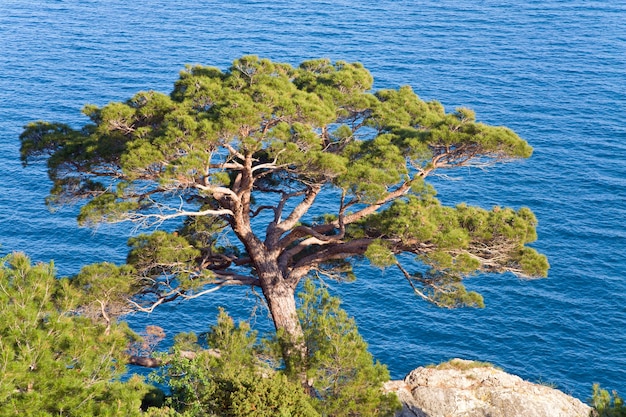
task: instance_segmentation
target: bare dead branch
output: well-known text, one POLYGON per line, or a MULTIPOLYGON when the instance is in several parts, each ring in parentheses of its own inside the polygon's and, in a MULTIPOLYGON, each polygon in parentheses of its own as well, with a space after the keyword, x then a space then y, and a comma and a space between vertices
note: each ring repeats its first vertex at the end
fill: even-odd
POLYGON ((226 286, 260 286, 258 279, 251 277, 223 271, 218 272, 214 271, 212 272, 221 279, 206 283, 214 287, 192 294, 188 294, 187 291, 176 288, 172 288, 169 292, 163 295, 159 295, 156 301, 147 306, 143 306, 132 299, 127 299, 128 303, 132 305, 135 310, 147 313, 151 313, 160 305, 181 298, 185 300, 189 300, 197 298, 207 294, 213 293, 226 286))
POLYGON ((154 227, 159 225, 168 220, 183 217, 214 216, 234 215, 232 211, 228 209, 223 209, 217 210, 207 209, 209 210, 195 211, 180 210, 170 214, 160 214, 154 213, 146 214, 135 212, 129 213, 123 216, 117 221, 114 220, 110 223, 115 223, 123 221, 130 221, 134 223, 139 223, 141 227, 154 227))
POLYGON ((413 282, 412 278, 406 269, 402 267, 402 266, 399 262, 395 262, 397 267, 402 273, 411 286, 414 292, 423 299, 427 301, 432 302, 433 300, 418 289, 417 288, 413 282))

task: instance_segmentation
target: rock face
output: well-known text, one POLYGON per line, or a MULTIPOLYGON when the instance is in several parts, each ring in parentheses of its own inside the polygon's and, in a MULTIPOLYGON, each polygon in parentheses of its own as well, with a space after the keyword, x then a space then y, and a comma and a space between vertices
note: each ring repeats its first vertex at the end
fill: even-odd
POLYGON ((488 364, 458 359, 454 359, 449 362, 433 367, 420 367, 409 373, 403 381, 390 381, 386 386, 387 390, 396 392, 404 407, 395 417, 589 417, 592 409, 577 399, 569 396, 556 389, 522 380, 520 377, 506 373, 488 364))

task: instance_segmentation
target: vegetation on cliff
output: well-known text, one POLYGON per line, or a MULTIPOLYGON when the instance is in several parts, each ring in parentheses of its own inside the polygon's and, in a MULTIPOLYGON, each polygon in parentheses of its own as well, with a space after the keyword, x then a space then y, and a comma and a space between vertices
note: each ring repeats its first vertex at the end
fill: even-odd
POLYGON ((120 380, 126 369, 125 349, 133 335, 124 323, 113 323, 108 327, 81 314, 82 293, 76 289, 68 279, 59 279, 55 277, 53 264, 32 265, 26 255, 14 254, 1 259, 0 274, 0 416, 128 416, 139 415, 142 399, 150 387, 134 377, 124 382, 120 380))
POLYGON ((24 254, 12 254, 2 259, 0 270, 0 309, 3 319, 0 324, 0 415, 5 416, 190 416, 303 416, 391 416, 399 404, 394 395, 381 392, 382 384, 390 378, 386 367, 374 361, 354 322, 340 307, 339 300, 308 281, 299 297, 299 315, 303 323, 308 355, 298 369, 305 369, 311 391, 305 391, 296 372, 284 366, 279 340, 275 335, 260 341, 246 322, 236 324, 223 310, 203 340, 192 334, 179 334, 171 352, 162 355, 164 365, 152 377, 170 393, 165 403, 158 398, 157 389, 135 376, 122 382, 129 350, 139 339, 124 323, 98 321, 87 316, 92 294, 84 289, 84 283, 79 277, 56 279, 53 264, 32 265, 24 254))

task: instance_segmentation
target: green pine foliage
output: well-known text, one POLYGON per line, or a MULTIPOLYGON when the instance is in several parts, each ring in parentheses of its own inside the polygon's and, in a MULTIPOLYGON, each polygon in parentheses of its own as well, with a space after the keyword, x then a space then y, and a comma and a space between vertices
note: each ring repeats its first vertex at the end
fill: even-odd
MULTIPOLYGON (((143 236, 132 241, 129 262, 139 268, 139 275, 154 277, 166 274, 177 277, 183 291, 195 290, 211 282, 223 283, 197 273, 197 269, 222 270, 225 260, 245 258, 247 254, 225 257, 214 256, 216 235, 230 228, 244 231, 260 209, 282 211, 286 201, 271 199, 285 186, 293 188, 293 198, 306 194, 316 195, 322 187, 334 187, 342 192, 341 219, 318 225, 302 238, 342 234, 342 224, 349 227, 351 240, 367 238, 374 247, 367 255, 375 255, 383 239, 391 254, 412 253, 431 270, 427 274, 413 273, 410 279, 423 298, 437 304, 468 305, 461 279, 477 272, 510 272, 529 277, 546 276, 549 266, 545 257, 526 245, 536 240, 536 219, 528 208, 486 210, 466 206, 442 207, 424 179, 432 171, 470 165, 485 166, 503 160, 530 157, 533 149, 510 129, 478 122, 473 110, 461 107, 447 114, 439 101, 423 101, 409 86, 372 92, 373 77, 361 64, 323 59, 305 61, 298 67, 248 55, 235 60, 226 72, 213 67, 191 66, 182 71, 170 94, 142 90, 125 102, 114 102, 102 107, 87 105, 82 111, 91 121, 78 130, 61 123, 37 122, 29 124, 21 135, 23 163, 47 154, 50 175, 54 185, 48 202, 59 205, 80 198, 88 199, 78 218, 83 225, 126 220, 150 223, 176 214, 195 213, 175 238, 161 232, 153 237, 143 236), (262 196, 271 206, 254 206, 255 196, 262 196), (243 217, 230 215, 242 209, 243 217), (346 208, 357 212, 349 218, 346 208), (368 217, 368 206, 376 207, 368 217)), ((275 238, 271 250, 291 251, 296 253, 282 263, 296 262, 299 253, 275 238)), ((336 257, 312 261, 310 268, 336 263, 336 257)), ((363 255, 368 246, 352 246, 345 255, 363 255)), ((397 264, 393 257, 369 259, 389 266, 397 264)), ((321 253, 324 249, 308 244, 308 249, 321 253)), ((238 239, 250 240, 252 236, 239 234, 238 239)), ((271 234, 277 223, 265 230, 271 234)), ((294 231, 294 242, 302 230, 294 231)), ((306 275, 298 272, 296 280, 306 275)))
POLYGON ((65 279, 55 279, 53 264, 32 265, 24 254, 13 254, 2 258, 0 268, 0 310, 2 314, 0 325, 0 416, 133 416, 140 415, 141 402, 149 387, 136 376, 123 383, 118 380, 125 372, 125 349, 128 343, 130 330, 123 324, 112 323, 109 327, 78 314, 78 307, 83 296, 65 279))
POLYGON ((316 407, 322 416, 336 417, 367 416, 392 416, 399 407, 399 403, 395 394, 386 394, 382 392, 382 385, 389 380, 389 373, 386 367, 373 359, 372 355, 367 350, 367 344, 359 333, 355 322, 340 306, 339 298, 331 296, 325 288, 316 286, 308 279, 304 284, 304 289, 299 295, 300 305, 298 313, 304 331, 308 354, 306 366, 308 380, 314 391, 316 407))
MULTIPOLYGON (((400 405, 395 395, 382 393, 382 384, 390 379, 387 368, 374 360, 353 319, 341 308, 339 298, 331 297, 325 288, 317 288, 308 280, 299 296, 300 305, 298 313, 302 323, 308 355, 303 366, 306 371, 310 397, 303 389, 298 375, 285 374, 285 369, 279 367, 281 346, 275 337, 258 342, 256 335, 244 321, 235 326, 234 321, 222 310, 207 336, 208 349, 202 348, 194 334, 179 334, 168 365, 153 375, 155 380, 170 387, 172 394, 168 404, 171 409, 188 416, 274 416, 375 417, 392 416, 400 405), (190 360, 188 355, 181 355, 181 351, 194 352, 194 357, 190 360)), ((293 366, 290 370, 302 368, 293 366)))
POLYGON ((102 321, 108 325, 118 317, 130 311, 127 300, 129 293, 134 293, 141 285, 134 268, 128 265, 119 266, 106 262, 84 266, 80 272, 69 281, 71 286, 75 289, 80 296, 79 304, 77 308, 81 315, 102 321))
POLYGON ((363 230, 373 238, 384 234, 389 242, 399 242, 394 245, 390 243, 382 244, 380 239, 374 240, 365 254, 373 265, 381 267, 397 265, 398 261, 392 256, 393 252, 410 251, 412 246, 424 247, 424 252, 418 256, 419 261, 427 268, 407 276, 416 292, 424 298, 441 307, 475 306, 480 308, 484 305, 482 297, 474 292, 468 292, 462 282, 464 278, 482 272, 499 272, 510 271, 522 276, 546 276, 549 265, 545 256, 524 245, 536 240, 536 218, 528 208, 513 209, 494 207, 491 211, 462 204, 455 207, 442 206, 434 197, 431 189, 424 188, 420 195, 411 197, 404 201, 396 201, 385 210, 368 217, 350 231, 363 238, 363 230))
POLYGON ((168 384, 172 393, 168 406, 185 416, 248 417, 314 417, 318 415, 310 403, 309 398, 300 385, 287 379, 285 375, 272 369, 258 359, 256 335, 245 322, 235 325, 233 320, 222 310, 218 317, 216 325, 211 328, 207 340, 211 350, 201 348, 193 334, 179 335, 168 365, 153 376, 158 382, 168 384), (195 351, 195 355, 191 360, 180 355, 182 349, 195 351))
POLYGON ((594 407, 597 412, 598 417, 626 417, 626 405, 618 393, 614 391, 611 393, 606 390, 601 388, 599 384, 593 384, 593 392, 591 402, 592 407, 594 407))

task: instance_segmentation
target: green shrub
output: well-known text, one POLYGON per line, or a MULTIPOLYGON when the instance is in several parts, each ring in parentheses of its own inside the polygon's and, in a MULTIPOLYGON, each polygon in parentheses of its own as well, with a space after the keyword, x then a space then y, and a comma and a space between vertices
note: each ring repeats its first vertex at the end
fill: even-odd
POLYGON ((240 323, 237 327, 225 311, 220 311, 216 325, 212 327, 207 339, 212 350, 201 349, 190 334, 180 337, 168 366, 158 371, 154 378, 159 382, 169 384, 172 394, 168 404, 188 417, 205 416, 236 417, 250 416, 269 417, 312 417, 319 416, 309 402, 309 398, 299 384, 289 381, 285 375, 272 369, 258 360, 256 346, 256 335, 246 323, 240 323), (196 350, 194 359, 186 359, 180 355, 181 348, 196 350))
POLYGON ((601 388, 598 384, 593 384, 593 394, 591 404, 596 410, 599 417, 626 417, 626 406, 623 399, 614 391, 610 393, 606 390, 601 388))
POLYGON ((358 416, 391 416, 401 406, 397 398, 393 393, 384 394, 382 390, 382 384, 390 379, 387 368, 373 359, 372 355, 367 350, 367 344, 359 333, 355 322, 340 306, 339 298, 330 296, 326 288, 316 288, 310 280, 304 284, 304 291, 298 295, 301 305, 298 311, 303 328, 308 351, 307 376, 317 398, 315 402, 316 408, 323 416, 341 417, 358 416))
POLYGON ((68 280, 55 278, 53 264, 31 265, 30 261, 24 254, 13 254, 0 259, 0 309, 2 316, 0 323, 0 416, 140 416, 142 399, 150 388, 137 376, 124 383, 118 380, 125 372, 125 349, 128 343, 130 330, 123 324, 112 324, 108 326, 77 314, 81 296, 70 284, 68 280))
POLYGON ((489 362, 473 361, 464 360, 455 358, 443 363, 427 365, 426 368, 435 368, 441 370, 447 370, 451 369, 464 371, 476 368, 492 368, 500 370, 501 368, 495 366, 489 362))
POLYGON ((329 296, 327 289, 315 287, 309 280, 299 296, 299 318, 302 324, 308 353, 306 363, 288 369, 293 370, 305 369, 309 383, 309 397, 300 384, 300 375, 285 374, 286 369, 280 369, 281 348, 277 337, 257 343, 256 335, 245 321, 236 325, 223 310, 219 313, 216 325, 212 327, 207 337, 209 349, 201 348, 194 334, 179 334, 168 366, 158 371, 154 378, 161 383, 169 384, 172 394, 168 403, 172 409, 152 410, 155 416, 169 417, 173 408, 185 416, 219 416, 230 417, 253 416, 282 416, 286 417, 307 416, 341 417, 390 416, 401 406, 395 395, 382 392, 382 384, 390 379, 386 367, 375 361, 367 349, 367 344, 359 334, 355 323, 340 306, 339 298, 329 296), (195 357, 187 359, 180 354, 184 350, 195 351, 195 357))

